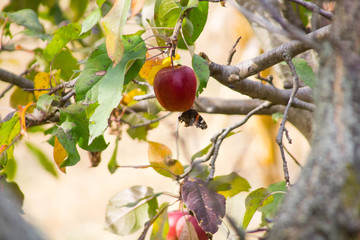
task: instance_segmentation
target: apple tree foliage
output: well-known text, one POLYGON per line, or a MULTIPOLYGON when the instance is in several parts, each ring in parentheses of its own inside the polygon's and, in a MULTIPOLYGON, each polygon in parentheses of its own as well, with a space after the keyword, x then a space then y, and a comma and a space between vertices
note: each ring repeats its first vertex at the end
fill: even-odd
MULTIPOLYGON (((10 189, 17 194, 21 202, 23 197, 20 188, 12 180, 16 170, 16 160, 13 156, 17 141, 25 141, 26 145, 37 158, 46 171, 56 176, 58 172, 53 166, 54 161, 60 171, 66 172, 66 168, 76 165, 80 160, 78 148, 91 152, 93 166, 97 166, 100 160, 100 153, 111 144, 116 145, 112 157, 108 161, 108 170, 112 175, 120 166, 117 161, 117 147, 121 137, 121 130, 128 125, 137 127, 128 127, 126 132, 131 138, 149 142, 148 157, 150 167, 170 181, 178 181, 180 185, 178 195, 181 205, 189 210, 197 219, 204 230, 211 236, 216 233, 225 216, 226 210, 226 200, 242 192, 249 192, 251 187, 248 181, 234 172, 208 180, 210 168, 206 163, 190 170, 174 157, 171 151, 165 144, 148 141, 147 132, 157 128, 162 108, 152 100, 148 101, 148 111, 135 113, 130 109, 141 97, 151 93, 152 82, 157 71, 178 61, 177 49, 186 49, 192 57, 192 67, 197 76, 198 84, 197 95, 201 94, 209 78, 209 67, 204 59, 196 53, 195 42, 202 32, 207 21, 209 4, 221 4, 195 0, 132 0, 118 0, 114 1, 98 0, 90 7, 93 2, 85 0, 71 0, 68 13, 60 6, 59 1, 21 0, 11 2, 1 11, 0 20, 3 36, 12 39, 13 35, 10 26, 17 25, 23 27, 20 33, 24 38, 38 39, 47 43, 45 48, 37 48, 32 51, 34 56, 24 77, 33 83, 33 91, 23 91, 17 86, 11 97, 11 105, 15 110, 2 119, 0 125, 0 186, 10 189), (48 159, 42 150, 22 137, 36 132, 43 132, 48 138, 49 147, 53 147, 54 159, 48 159), (137 24, 140 30, 124 35, 125 24, 130 21, 137 24), (109 143, 103 135, 107 131, 117 136, 117 141, 109 143)), ((116 234, 125 235, 143 229, 143 233, 139 238, 143 238, 152 226, 151 240, 166 236, 168 228, 166 213, 169 203, 159 203, 158 198, 163 192, 155 193, 150 186, 134 186, 118 193, 108 202, 106 220, 106 229, 116 234)), ((261 211, 264 225, 269 224, 266 219, 273 219, 283 196, 281 192, 286 191, 284 181, 265 188, 259 188, 250 192, 245 201, 246 211, 241 228, 246 229, 256 211, 261 211)), ((310 67, 301 59, 294 62, 300 73, 307 75, 308 85, 312 86, 315 80, 310 67)), ((211 145, 193 154, 193 160, 207 154, 211 145)), ((3 46, 15 51, 21 47, 11 45, 3 46)))

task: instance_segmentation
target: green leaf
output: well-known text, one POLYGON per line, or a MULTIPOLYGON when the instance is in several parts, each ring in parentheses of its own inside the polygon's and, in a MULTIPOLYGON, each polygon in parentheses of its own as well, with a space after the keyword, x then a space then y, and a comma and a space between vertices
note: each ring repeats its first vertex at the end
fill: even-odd
POLYGON ((198 6, 199 2, 199 0, 189 0, 188 5, 187 3, 187 8, 193 8, 198 6))
POLYGON ((101 17, 101 8, 98 8, 92 12, 88 17, 86 17, 82 24, 82 26, 80 34, 84 33, 90 30, 100 21, 101 17))
POLYGON ((41 149, 37 147, 33 144, 29 142, 25 142, 27 147, 34 156, 36 156, 41 166, 48 172, 52 175, 56 177, 58 176, 53 163, 49 159, 41 149))
POLYGON ((51 41, 46 47, 43 51, 44 56, 47 61, 51 61, 56 54, 70 41, 76 39, 80 39, 81 25, 80 23, 71 23, 67 25, 62 27, 61 27, 55 31, 53 39, 51 41))
POLYGON ((120 102, 122 98, 122 94, 125 75, 126 66, 129 61, 135 59, 145 59, 146 49, 144 41, 137 34, 131 35, 123 36, 125 51, 124 55, 119 63, 113 68, 112 65, 109 67, 104 77, 99 81, 98 92, 98 102, 99 106, 95 110, 93 114, 90 118, 90 137, 89 142, 91 143, 95 138, 103 133, 107 126, 107 120, 110 115, 112 111, 120 102))
POLYGON ((145 62, 145 59, 143 58, 141 59, 137 59, 131 64, 130 68, 126 71, 125 80, 124 84, 127 84, 137 76, 140 70, 145 62))
POLYGON ((276 123, 281 119, 283 118, 283 113, 279 112, 275 112, 277 113, 272 114, 272 119, 274 123, 276 123))
POLYGON ((104 150, 107 146, 103 136, 99 136, 93 140, 91 144, 89 144, 89 121, 86 114, 86 106, 79 104, 73 104, 64 109, 60 109, 60 120, 61 124, 58 128, 53 131, 53 135, 57 136, 58 140, 65 149, 68 154, 68 158, 62 163, 61 167, 70 166, 75 165, 80 159, 79 155, 76 148, 76 143, 78 143, 81 148, 93 152, 99 152, 104 150))
POLYGON ((60 96, 44 94, 40 96, 37 103, 37 108, 41 111, 46 113, 50 111, 51 105, 54 100, 60 100, 60 96))
POLYGON ((205 59, 204 59, 198 55, 194 54, 192 60, 192 66, 199 80, 199 85, 197 89, 197 95, 199 95, 207 85, 208 80, 210 75, 210 72, 208 64, 205 59))
POLYGON ((43 33, 37 32, 33 30, 29 29, 26 29, 20 32, 23 33, 25 35, 29 37, 38 38, 44 41, 50 41, 52 39, 51 35, 43 33))
POLYGON ((70 3, 70 8, 73 12, 74 13, 73 22, 77 22, 83 15, 84 14, 89 1, 87 0, 71 0, 70 3))
POLYGON ((17 135, 20 134, 20 125, 19 118, 17 114, 15 114, 11 119, 7 121, 2 123, 0 130, 0 147, 7 146, 8 148, 7 150, 0 155, 0 158, 6 157, 5 158, 7 162, 9 159, 13 159, 13 154, 14 146, 12 143, 17 135))
POLYGON ((274 219, 278 210, 282 203, 284 198, 287 191, 286 185, 284 181, 280 181, 280 182, 270 185, 267 189, 270 193, 272 193, 274 198, 273 202, 272 202, 265 206, 261 207, 260 211, 262 212, 262 225, 265 226, 269 224, 270 223, 266 220, 269 219, 274 219))
POLYGON ((115 142, 115 147, 112 155, 110 160, 108 164, 108 169, 111 174, 112 174, 117 170, 119 166, 116 159, 117 159, 117 155, 118 145, 119 140, 117 138, 115 142))
POLYGON ((191 46, 195 44, 194 43, 192 39, 192 36, 194 29, 192 22, 187 18, 186 17, 183 21, 182 27, 181 31, 182 31, 182 35, 181 33, 178 35, 178 47, 181 49, 187 49, 187 46, 191 46), (184 41, 183 36, 184 36, 186 43, 186 45, 184 41))
MULTIPOLYGON (((185 27, 183 31, 184 35, 185 35, 185 39, 188 45, 193 45, 194 43, 200 35, 204 28, 207 20, 208 10, 208 1, 200 1, 197 7, 192 8, 184 20, 183 27, 185 27), (187 29, 190 25, 190 24, 187 23, 191 23, 191 29, 187 29), (188 33, 192 33, 189 36, 188 33)), ((186 49, 186 45, 185 45, 181 36, 181 35, 177 37, 179 40, 178 47, 182 49, 186 49)))
POLYGON ((7 14, 10 20, 14 22, 19 25, 26 27, 26 28, 38 33, 42 33, 44 32, 44 28, 41 24, 38 19, 38 17, 34 10, 30 9, 24 9, 11 13, 9 13, 7 14))
POLYGON ((53 130, 52 135, 56 136, 58 139, 60 143, 64 148, 66 151, 68 155, 67 159, 64 161, 60 167, 71 166, 75 165, 76 163, 80 161, 80 156, 76 148, 76 141, 77 140, 72 137, 71 131, 74 126, 70 123, 68 122, 64 122, 61 126, 53 130))
POLYGON ((159 11, 158 20, 159 18, 159 23, 160 23, 162 27, 174 27, 176 23, 180 16, 181 10, 180 8, 174 0, 163 0, 165 1, 161 1, 158 11, 159 11))
POLYGON ((212 143, 210 143, 210 144, 206 146, 206 147, 196 153, 191 157, 191 161, 195 160, 195 159, 203 156, 208 153, 208 152, 212 145, 212 143))
MULTIPOLYGON (((7 176, 8 181, 9 180, 13 180, 16 174, 17 168, 17 164, 14 158, 10 158, 12 159, 8 159, 8 160, 5 167, 3 171, 7 176)), ((0 158, 1 160, 1 156, 0 158)))
POLYGON ((153 215, 157 208, 157 203, 156 199, 157 195, 154 193, 152 188, 144 186, 134 186, 129 188, 118 193, 110 199, 106 209, 106 224, 105 229, 115 234, 122 236, 127 235, 133 233, 143 227, 145 222, 150 219, 153 215))
POLYGON ((248 181, 244 178, 240 176, 237 173, 233 172, 232 173, 227 175, 217 176, 210 182, 209 187, 220 194, 224 195, 227 199, 232 197, 243 191, 249 192, 247 191, 249 191, 251 187, 248 181))
POLYGON ((245 200, 245 204, 246 210, 243 221, 243 226, 242 224, 243 230, 247 228, 253 216, 257 210, 261 207, 273 202, 274 197, 272 196, 268 196, 271 194, 264 188, 258 188, 250 193, 246 198, 245 200))
POLYGON ((305 60, 301 58, 293 58, 292 61, 295 67, 297 73, 300 79, 308 86, 312 88, 314 88, 314 87, 316 83, 316 76, 311 67, 306 60, 305 60))
MULTIPOLYGON (((201 150, 196 153, 191 157, 191 161, 195 160, 195 159, 203 156, 208 153, 208 152, 212 145, 212 143, 210 143, 210 144, 201 150)), ((235 134, 241 132, 239 131, 235 132, 231 132, 224 138, 227 138, 235 134)))
POLYGON ((123 28, 126 22, 129 12, 131 4, 131 1, 123 0, 117 0, 112 8, 104 18, 103 17, 102 23, 104 28, 106 39, 106 45, 107 51, 109 58, 115 63, 113 64, 118 64, 121 60, 123 56, 125 49, 125 44, 124 40, 122 36, 123 28))
POLYGON ((170 204, 166 202, 162 204, 161 205, 158 212, 162 212, 161 213, 158 217, 153 224, 152 228, 152 232, 150 238, 150 240, 155 240, 166 239, 167 234, 169 229, 168 217, 167 210, 169 205, 170 204))
POLYGON ((52 69, 57 69, 61 70, 60 75, 61 78, 66 81, 69 81, 72 76, 74 75, 74 71, 79 70, 77 59, 73 57, 73 56, 69 50, 63 50, 58 53, 55 57, 52 64, 52 69))
MULTIPOLYGON (((292 3, 293 7, 295 12, 298 13, 300 18, 302 22, 304 27, 308 27, 308 24, 310 20, 312 15, 312 11, 311 11, 300 5, 295 3, 292 3)), ((308 1, 310 0, 305 0, 308 1)))
POLYGON ((109 67, 112 63, 112 62, 107 55, 106 46, 105 44, 101 44, 101 45, 91 53, 85 65, 84 69, 81 73, 75 85, 76 99, 77 101, 84 100, 88 101, 93 102, 97 101, 97 89, 96 85, 104 76, 97 73, 106 72, 109 67), (93 92, 96 91, 96 94, 93 92))
POLYGON ((100 7, 101 7, 106 0, 96 0, 97 5, 100 7))
POLYGON ((31 92, 24 91, 22 88, 16 86, 13 91, 10 97, 10 105, 11 107, 16 109, 18 105, 24 106, 28 103, 35 100, 34 94, 31 92))
POLYGON ((12 0, 14 1, 7 1, 8 3, 9 4, 5 7, 4 7, 3 11, 15 11, 23 9, 25 9, 29 8, 35 11, 37 11, 39 6, 42 1, 43 0, 34 0, 30 1, 26 0, 15 0, 17 1, 12 0))

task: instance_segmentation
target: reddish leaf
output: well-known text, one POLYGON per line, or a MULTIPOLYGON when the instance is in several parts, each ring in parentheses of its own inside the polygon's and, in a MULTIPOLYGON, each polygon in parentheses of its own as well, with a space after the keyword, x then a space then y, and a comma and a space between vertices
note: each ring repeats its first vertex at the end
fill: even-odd
POLYGON ((220 224, 222 223, 222 219, 225 215, 225 206, 226 204, 224 196, 213 191, 208 189, 206 184, 203 180, 196 178, 190 177, 186 177, 183 182, 181 189, 181 194, 184 202, 187 208, 191 210, 195 215, 198 221, 200 226, 207 232, 213 234, 217 232, 220 224))

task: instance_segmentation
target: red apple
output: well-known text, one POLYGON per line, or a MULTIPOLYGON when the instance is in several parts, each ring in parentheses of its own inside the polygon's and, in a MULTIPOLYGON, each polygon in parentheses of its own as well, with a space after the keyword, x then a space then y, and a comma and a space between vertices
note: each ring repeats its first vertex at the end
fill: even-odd
POLYGON ((153 84, 156 97, 159 102, 163 107, 169 111, 178 111, 182 112, 190 109, 194 103, 196 91, 197 82, 195 73, 190 67, 184 66, 169 66, 171 67, 166 67, 158 71, 156 75, 155 74, 154 84, 153 84))
POLYGON ((172 212, 169 212, 168 215, 169 229, 166 240, 177 240, 176 231, 176 224, 181 217, 185 214, 187 214, 185 211, 184 213, 181 211, 176 211, 172 212))
POLYGON ((179 240, 181 235, 182 240, 183 239, 190 239, 190 236, 194 236, 194 229, 199 240, 208 240, 208 236, 207 236, 205 231, 200 227, 195 217, 191 215, 184 215, 177 221, 176 228, 176 235, 179 240), (189 229, 193 227, 193 230, 189 229))

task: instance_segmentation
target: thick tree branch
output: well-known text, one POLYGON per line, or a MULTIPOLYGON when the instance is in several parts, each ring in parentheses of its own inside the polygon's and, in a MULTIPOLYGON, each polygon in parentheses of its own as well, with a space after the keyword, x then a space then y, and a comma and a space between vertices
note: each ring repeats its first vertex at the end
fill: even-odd
MULTIPOLYGON (((211 76, 217 80, 224 85, 232 83, 229 79, 231 75, 236 75, 239 77, 239 81, 248 77, 254 75, 283 61, 283 52, 287 52, 292 57, 311 49, 309 46, 299 41, 294 40, 279 46, 256 57, 242 62, 236 65, 232 66, 221 65, 210 61, 210 66, 211 76)), ((318 41, 322 41, 328 38, 330 31, 330 26, 326 26, 311 33, 307 35, 309 38, 313 38, 318 41)))
MULTIPOLYGON (((237 115, 246 115, 252 110, 263 103, 264 101, 255 99, 243 100, 229 100, 217 98, 210 98, 202 97, 197 99, 198 104, 195 109, 202 113, 216 114, 237 115)), ((288 116, 288 121, 292 124, 303 134, 306 139, 310 141, 312 138, 313 133, 312 124, 312 113, 306 110, 290 108, 288 116)), ((255 113, 255 115, 271 115, 278 112, 284 113, 285 106, 279 105, 273 105, 269 108, 263 109, 255 113)), ((146 100, 138 103, 131 107, 134 111, 141 112, 147 111, 147 105, 146 100)))
MULTIPOLYGON (((291 58, 312 48, 307 45, 299 41, 292 41, 282 45, 251 59, 244 61, 234 66, 222 65, 212 62, 206 55, 202 53, 202 57, 208 61, 210 69, 211 76, 224 85, 238 92, 250 97, 270 101, 275 104, 287 105, 291 92, 291 90, 278 89, 268 85, 246 79, 248 77, 258 73, 278 63, 283 61, 283 53, 286 52, 291 58)), ((308 103, 312 101, 312 89, 305 87, 300 89, 292 105, 293 106, 313 111, 314 109, 314 105, 308 103)), ((308 39, 313 39, 320 41, 326 39, 330 31, 330 26, 327 26, 307 35, 308 39)))
POLYGON ((25 78, 12 73, 0 68, 0 80, 6 82, 13 84, 21 88, 27 88, 31 89, 35 87, 34 86, 33 82, 25 78))

